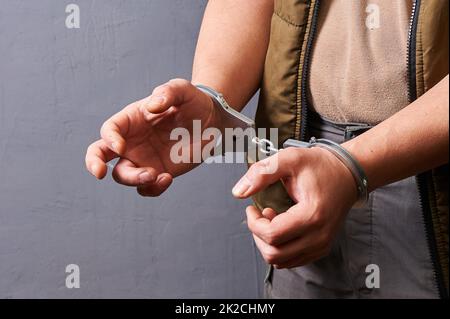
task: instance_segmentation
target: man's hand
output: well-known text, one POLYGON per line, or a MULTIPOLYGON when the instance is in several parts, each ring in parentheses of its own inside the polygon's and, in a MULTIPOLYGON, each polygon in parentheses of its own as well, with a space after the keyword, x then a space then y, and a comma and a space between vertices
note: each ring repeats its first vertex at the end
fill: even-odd
POLYGON ((258 192, 281 179, 289 194, 296 204, 287 211, 278 215, 271 208, 265 208, 262 212, 252 205, 247 208, 247 220, 248 226, 263 257, 268 262, 278 268, 289 268, 301 266, 312 262, 328 254, 335 235, 347 213, 357 199, 356 184, 350 171, 332 154, 326 150, 318 148, 304 149, 288 148, 271 157, 252 165, 246 174, 236 185, 233 190, 234 197, 246 198, 258 192), (278 168, 273 173, 273 167, 278 168))
POLYGON ((177 141, 170 140, 170 134, 173 128, 182 127, 192 131, 193 120, 201 120, 202 129, 216 125, 217 121, 215 107, 211 98, 199 90, 186 80, 176 79, 156 88, 150 97, 131 104, 105 122, 101 129, 101 138, 89 146, 86 156, 86 166, 90 173, 99 179, 104 178, 107 172, 106 163, 117 157, 121 158, 113 170, 113 177, 120 184, 137 187, 138 193, 144 196, 158 196, 170 186, 173 178, 187 172, 199 164, 188 163, 174 164, 170 158, 170 149, 177 141))

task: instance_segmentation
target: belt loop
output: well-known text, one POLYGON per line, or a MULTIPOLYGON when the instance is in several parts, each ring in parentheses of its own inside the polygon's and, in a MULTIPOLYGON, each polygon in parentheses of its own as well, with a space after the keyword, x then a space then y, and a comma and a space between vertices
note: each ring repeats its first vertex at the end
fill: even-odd
POLYGON ((344 132, 344 140, 345 142, 350 140, 354 138, 355 136, 353 132, 350 127, 346 126, 348 127, 345 127, 344 132))
POLYGON ((344 130, 344 137, 345 141, 351 140, 352 139, 364 133, 373 127, 374 126, 368 125, 358 125, 356 126, 346 126, 344 130))

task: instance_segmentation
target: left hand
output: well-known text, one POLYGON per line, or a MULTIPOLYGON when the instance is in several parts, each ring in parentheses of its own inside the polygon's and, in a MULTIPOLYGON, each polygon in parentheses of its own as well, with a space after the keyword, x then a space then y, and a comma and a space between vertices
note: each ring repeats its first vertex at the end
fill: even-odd
POLYGON ((273 265, 277 268, 292 268, 308 264, 328 254, 333 240, 344 218, 357 199, 356 183, 350 171, 340 160, 327 150, 316 148, 306 149, 288 148, 251 166, 246 174, 236 185, 233 189, 234 196, 238 198, 246 198, 253 195, 281 179, 287 191, 296 204, 282 214, 277 214, 272 208, 265 208, 262 212, 252 205, 247 208, 247 222, 257 246, 266 262, 273 265))
POLYGON ((103 179, 107 172, 107 162, 119 156, 120 159, 114 168, 112 176, 116 182, 125 185, 135 187, 140 195, 156 197, 160 195, 171 185, 173 178, 188 172, 200 164, 194 162, 192 156, 194 152, 195 142, 189 139, 189 143, 182 146, 191 157, 187 163, 175 163, 171 157, 173 146, 179 142, 171 139, 171 132, 177 128, 186 128, 192 135, 193 125, 193 119, 201 121, 203 130, 210 127, 220 127, 222 121, 210 96, 199 90, 187 80, 179 79, 174 79, 154 89, 151 97, 132 103, 106 121, 100 130, 101 138, 88 147, 86 157, 86 167, 97 179, 103 179))

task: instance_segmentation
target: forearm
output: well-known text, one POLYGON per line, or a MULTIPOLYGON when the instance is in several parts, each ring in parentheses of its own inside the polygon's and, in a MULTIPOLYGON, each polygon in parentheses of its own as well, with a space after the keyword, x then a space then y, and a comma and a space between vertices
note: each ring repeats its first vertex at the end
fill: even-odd
POLYGON ((448 97, 449 91, 449 80, 448 76, 413 103, 367 132, 356 138, 343 144, 361 164, 365 170, 369 180, 369 189, 373 190, 387 184, 447 163, 449 159, 449 101, 448 97))
POLYGON ((269 39, 271 16, 273 12, 273 0, 248 0, 244 1, 232 0, 210 0, 206 9, 198 41, 194 62, 192 80, 193 84, 203 84, 211 87, 223 93, 230 105, 240 111, 247 103, 257 90, 261 79, 269 39))

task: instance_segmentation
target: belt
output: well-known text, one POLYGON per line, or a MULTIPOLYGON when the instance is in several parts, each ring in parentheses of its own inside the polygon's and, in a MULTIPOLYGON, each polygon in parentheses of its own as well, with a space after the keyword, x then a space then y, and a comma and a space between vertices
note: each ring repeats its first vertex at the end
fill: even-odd
MULTIPOLYGON (((374 126, 365 123, 347 122, 341 123, 326 119, 317 113, 310 111, 308 114, 308 119, 310 130, 310 135, 314 137, 314 131, 319 132, 326 131, 332 134, 339 135, 343 141, 347 141, 352 139, 364 133, 374 126)), ((342 142, 341 140, 336 142, 342 142)))

